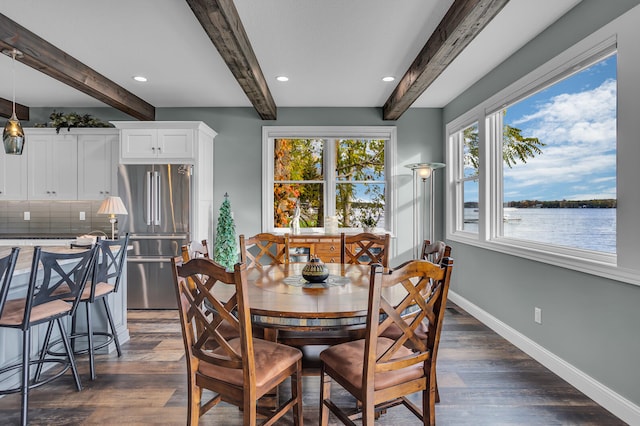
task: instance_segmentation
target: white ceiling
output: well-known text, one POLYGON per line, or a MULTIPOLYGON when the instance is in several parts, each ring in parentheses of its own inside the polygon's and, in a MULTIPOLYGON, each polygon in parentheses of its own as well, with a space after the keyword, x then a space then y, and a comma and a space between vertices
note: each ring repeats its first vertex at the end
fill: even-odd
MULTIPOLYGON (((236 6, 277 106, 282 107, 381 107, 454 0, 235 0, 236 6), (279 83, 274 77, 284 74, 290 77, 289 83, 279 83), (381 77, 395 75, 396 82, 383 83, 381 77)), ((76 0, 0 0, 0 12, 156 107, 195 107, 252 106, 184 0, 120 0, 98 1, 76 0), (150 79, 147 83, 136 83, 131 77, 140 74, 150 79)), ((581 0, 511 0, 490 24, 412 106, 417 107, 442 107, 577 4, 581 0)), ((16 102, 31 107, 100 107, 104 104, 16 61, 16 102)), ((12 73, 11 58, 0 54, 0 97, 10 100, 12 95, 12 73)))

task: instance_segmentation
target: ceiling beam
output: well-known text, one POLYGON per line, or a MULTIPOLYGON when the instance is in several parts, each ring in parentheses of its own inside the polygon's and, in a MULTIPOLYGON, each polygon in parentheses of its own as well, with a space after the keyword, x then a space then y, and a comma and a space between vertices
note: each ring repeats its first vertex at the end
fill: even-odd
POLYGON ((471 42, 480 31, 496 16, 509 0, 455 0, 439 24, 415 59, 386 102, 383 107, 383 120, 397 120, 422 94, 444 70, 471 42))
POLYGON ((0 50, 18 49, 22 54, 17 60, 104 103, 141 120, 155 120, 155 107, 115 83, 30 31, 13 21, 3 14, 0 14, 0 50))
POLYGON ((234 4, 232 0, 186 0, 191 9, 251 102, 259 115, 264 120, 275 120, 277 116, 277 108, 271 94, 268 86, 234 4))
MULTIPOLYGON (((8 118, 11 117, 13 110, 13 105, 12 101, 0 98, 0 117, 8 118)), ((16 115, 19 120, 29 121, 29 113, 30 115, 29 107, 16 103, 15 106, 16 115)))

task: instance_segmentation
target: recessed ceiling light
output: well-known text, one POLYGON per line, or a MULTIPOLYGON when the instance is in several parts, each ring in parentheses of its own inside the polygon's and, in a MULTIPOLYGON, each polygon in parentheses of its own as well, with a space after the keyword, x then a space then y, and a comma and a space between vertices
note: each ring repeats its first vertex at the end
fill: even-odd
POLYGON ((281 82, 285 82, 289 80, 290 79, 286 76, 277 76, 276 79, 281 82))
POLYGON ((134 76, 133 79, 139 82, 147 82, 147 78, 143 76, 134 76))
POLYGON ((382 78, 382 81, 387 82, 391 82, 395 80, 395 77, 391 76, 387 76, 382 78))

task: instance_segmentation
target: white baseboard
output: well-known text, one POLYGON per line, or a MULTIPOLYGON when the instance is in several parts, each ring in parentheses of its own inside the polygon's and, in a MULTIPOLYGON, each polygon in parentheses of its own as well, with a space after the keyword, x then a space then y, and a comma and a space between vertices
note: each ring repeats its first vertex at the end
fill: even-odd
POLYGON ((450 290, 448 295, 449 299, 511 343, 552 371, 580 391, 622 420, 631 425, 640 425, 640 407, 612 390, 530 339, 456 293, 450 290))

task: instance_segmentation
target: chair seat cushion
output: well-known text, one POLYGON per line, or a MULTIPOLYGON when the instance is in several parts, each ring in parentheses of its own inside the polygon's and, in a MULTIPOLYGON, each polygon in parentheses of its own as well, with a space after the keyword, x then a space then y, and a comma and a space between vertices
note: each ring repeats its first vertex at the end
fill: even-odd
MULTIPOLYGON (((61 300, 54 300, 49 302, 32 307, 30 319, 30 323, 35 323, 47 318, 54 317, 70 311, 72 307, 71 305, 61 300)), ((7 300, 0 319, 0 325, 9 326, 15 326, 20 325, 23 321, 26 301, 23 297, 22 299, 7 300)))
MULTIPOLYGON (((259 389, 267 384, 271 378, 290 368, 295 363, 302 358, 302 352, 298 349, 284 345, 272 342, 253 338, 256 378, 256 389, 259 389)), ((243 369, 236 369, 221 367, 202 360, 199 365, 199 372, 205 375, 219 379, 239 387, 244 386, 243 369)), ((229 341, 229 345, 240 353, 241 338, 234 338, 229 341)), ((224 353, 222 349, 218 348, 211 352, 219 354, 224 353)))
MULTIPOLYGON (((333 346, 323 351, 320 355, 320 360, 342 377, 356 389, 361 389, 364 371, 365 340, 362 339, 333 346)), ((388 372, 382 372, 376 373, 374 380, 374 388, 376 391, 412 380, 424 377, 423 363, 418 363, 405 368, 388 372)), ((376 349, 377 356, 379 356, 395 342, 389 338, 379 337, 376 349)), ((412 351, 404 346, 403 348, 399 349, 394 358, 398 358, 411 355, 412 351)))
MULTIPOLYGON (((111 284, 104 282, 98 282, 95 287, 95 298, 100 297, 110 293, 114 291, 115 286, 111 284)), ((84 301, 90 299, 91 293, 91 283, 88 281, 81 296, 81 300, 84 301)))

